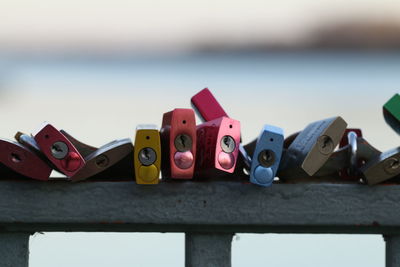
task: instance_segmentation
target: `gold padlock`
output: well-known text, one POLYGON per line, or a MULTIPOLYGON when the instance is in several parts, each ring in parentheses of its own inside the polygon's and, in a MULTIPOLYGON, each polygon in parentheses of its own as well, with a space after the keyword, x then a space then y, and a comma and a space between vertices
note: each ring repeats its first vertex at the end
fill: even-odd
POLYGON ((134 148, 134 161, 136 181, 137 184, 158 184, 159 180, 161 164, 161 146, 160 135, 159 131, 157 127, 153 125, 139 125, 136 130, 136 134, 134 148))

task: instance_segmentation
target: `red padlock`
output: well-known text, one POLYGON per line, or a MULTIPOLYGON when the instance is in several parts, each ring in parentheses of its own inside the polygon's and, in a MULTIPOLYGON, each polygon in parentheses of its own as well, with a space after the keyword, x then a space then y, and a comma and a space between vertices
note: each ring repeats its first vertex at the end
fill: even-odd
POLYGON ((164 112, 162 126, 160 132, 162 143, 162 176, 167 178, 184 179, 193 179, 196 157, 196 125, 194 111, 191 109, 173 109, 175 110, 165 113, 164 112))
POLYGON ((51 173, 52 169, 40 156, 30 149, 18 143, 1 139, 0 140, 0 162, 8 168, 17 173, 26 177, 38 180, 47 181, 51 173))
POLYGON ((58 130, 49 123, 45 123, 37 132, 33 134, 35 140, 38 146, 44 155, 54 164, 55 168, 67 176, 71 177, 77 173, 85 164, 85 160, 79 152, 71 142, 58 130))
POLYGON ((203 123, 197 126, 197 145, 196 168, 196 177, 204 177, 216 175, 215 169, 221 171, 221 174, 226 173, 233 173, 235 169, 239 150, 240 136, 240 122, 236 120, 226 117, 222 117, 203 123))

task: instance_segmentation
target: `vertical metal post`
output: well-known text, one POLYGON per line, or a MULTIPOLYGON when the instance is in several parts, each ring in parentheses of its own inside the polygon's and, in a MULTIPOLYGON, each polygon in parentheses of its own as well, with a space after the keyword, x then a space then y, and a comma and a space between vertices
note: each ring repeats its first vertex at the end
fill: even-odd
POLYGON ((233 234, 220 234, 212 233, 208 234, 202 233, 186 233, 185 238, 185 267, 231 267, 231 245, 233 234))
POLYGON ((395 267, 400 266, 400 235, 387 235, 383 237, 386 243, 386 267, 395 267))
POLYGON ((28 267, 29 263, 29 241, 30 233, 0 233, 0 266, 5 267, 28 267))

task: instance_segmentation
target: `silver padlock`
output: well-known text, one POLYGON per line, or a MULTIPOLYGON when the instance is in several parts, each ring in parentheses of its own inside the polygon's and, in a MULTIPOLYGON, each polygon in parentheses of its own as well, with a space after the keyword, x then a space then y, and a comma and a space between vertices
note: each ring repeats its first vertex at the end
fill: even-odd
POLYGON ((398 147, 382 153, 381 153, 366 163, 361 169, 361 171, 365 178, 366 182, 370 185, 377 184, 384 181, 388 180, 399 175, 400 173, 400 147, 398 147))
POLYGON ((113 179, 113 177, 123 180, 130 179, 134 180, 133 155, 133 144, 129 138, 112 141, 99 148, 92 147, 79 141, 63 130, 59 131, 76 147, 85 160, 85 165, 70 179, 75 182, 90 178, 100 180, 108 180, 113 179))
POLYGON ((283 179, 285 178, 285 173, 290 172, 294 169, 299 169, 305 172, 309 176, 313 176, 326 162, 332 154, 344 134, 347 124, 341 117, 334 117, 314 122, 308 125, 304 130, 300 132, 288 146, 282 157, 281 163, 278 176, 283 179))

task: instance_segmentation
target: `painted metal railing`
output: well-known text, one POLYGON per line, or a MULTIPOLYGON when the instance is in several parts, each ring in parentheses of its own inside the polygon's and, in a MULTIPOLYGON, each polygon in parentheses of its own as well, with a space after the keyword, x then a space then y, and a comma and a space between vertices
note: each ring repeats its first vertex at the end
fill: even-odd
POLYGON ((24 267, 28 266, 29 249, 29 236, 35 232, 58 231, 72 232, 76 231, 87 232, 185 232, 186 266, 200 267, 211 266, 223 267, 231 265, 231 241, 234 233, 347 233, 384 235, 386 243, 386 266, 400 266, 400 185, 369 186, 349 184, 276 184, 269 188, 263 188, 238 182, 178 182, 164 183, 154 186, 141 186, 131 182, 92 182, 70 183, 66 182, 2 181, 0 185, 0 266, 24 267))

